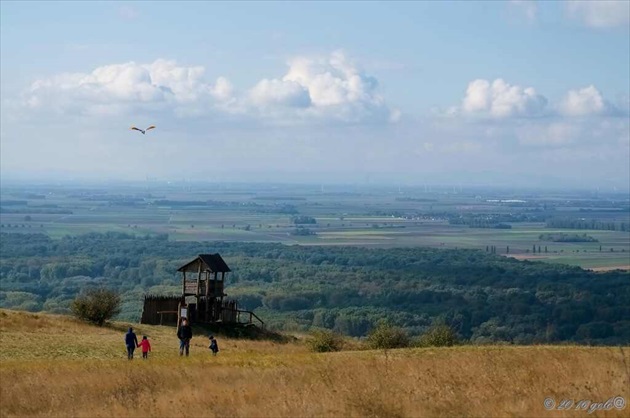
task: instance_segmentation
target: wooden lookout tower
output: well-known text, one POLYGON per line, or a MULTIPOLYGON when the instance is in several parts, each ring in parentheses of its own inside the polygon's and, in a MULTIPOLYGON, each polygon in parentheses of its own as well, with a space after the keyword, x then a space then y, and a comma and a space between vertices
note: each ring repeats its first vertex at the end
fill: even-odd
POLYGON ((252 312, 238 309, 238 301, 225 299, 224 287, 227 274, 231 271, 221 256, 217 254, 199 254, 196 258, 177 269, 182 275, 181 288, 182 292, 180 297, 145 296, 141 323, 154 324, 180 324, 182 318, 186 318, 192 323, 217 323, 238 325, 243 324, 252 324, 255 318, 264 329, 264 322, 252 312))
POLYGON ((182 273, 182 298, 185 304, 186 297, 194 296, 196 302, 193 308, 191 305, 191 312, 187 312, 193 321, 200 322, 214 322, 222 320, 223 297, 227 296, 224 292, 225 274, 231 271, 221 256, 218 254, 201 254, 195 259, 180 267, 178 271, 182 273))

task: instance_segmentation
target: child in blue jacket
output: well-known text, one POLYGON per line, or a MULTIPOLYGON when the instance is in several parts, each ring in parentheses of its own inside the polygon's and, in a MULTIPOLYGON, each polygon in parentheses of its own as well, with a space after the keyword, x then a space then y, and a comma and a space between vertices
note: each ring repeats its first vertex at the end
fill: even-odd
POLYGON ((217 341, 212 335, 208 338, 210 339, 210 343, 209 348, 212 352, 213 356, 217 356, 216 355, 219 350, 217 342, 217 341))

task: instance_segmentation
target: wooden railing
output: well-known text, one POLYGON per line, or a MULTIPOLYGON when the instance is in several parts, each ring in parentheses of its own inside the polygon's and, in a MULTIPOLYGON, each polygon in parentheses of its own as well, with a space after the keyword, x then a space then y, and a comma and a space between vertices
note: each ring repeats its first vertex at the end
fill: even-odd
MULTIPOLYGON (((263 320, 258 317, 254 312, 236 309, 230 312, 236 313, 236 323, 243 324, 254 324, 254 318, 258 323, 259 321, 261 329, 265 329, 265 324, 263 320), (241 321, 241 314, 244 314, 248 319, 244 322, 241 321)), ((179 311, 160 311, 156 313, 160 314, 160 325, 162 325, 162 314, 177 314, 179 311)), ((221 316, 223 317, 226 312, 231 310, 223 309, 221 316)), ((222 321, 228 323, 231 321, 222 321)))
POLYGON ((236 310, 237 314, 237 322, 239 323, 243 323, 240 319, 241 314, 249 315, 248 321, 244 323, 253 324, 253 318, 254 318, 259 322, 262 329, 266 328, 265 327, 264 321, 263 321, 254 313, 250 311, 238 310, 239 309, 236 310))

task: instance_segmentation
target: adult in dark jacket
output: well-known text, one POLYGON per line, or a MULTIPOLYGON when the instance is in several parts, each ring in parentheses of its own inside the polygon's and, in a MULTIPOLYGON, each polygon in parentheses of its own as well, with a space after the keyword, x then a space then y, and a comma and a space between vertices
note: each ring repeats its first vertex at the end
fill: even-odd
POLYGON ((138 346, 138 342, 136 334, 133 331, 132 327, 129 327, 128 331, 125 335, 125 342, 127 350, 128 358, 129 360, 133 359, 134 349, 138 346))
POLYGON ((192 330, 186 319, 182 319, 182 323, 178 330, 177 335, 180 341, 180 345, 179 352, 180 356, 183 356, 184 350, 187 357, 189 355, 189 351, 190 341, 193 336, 192 330))

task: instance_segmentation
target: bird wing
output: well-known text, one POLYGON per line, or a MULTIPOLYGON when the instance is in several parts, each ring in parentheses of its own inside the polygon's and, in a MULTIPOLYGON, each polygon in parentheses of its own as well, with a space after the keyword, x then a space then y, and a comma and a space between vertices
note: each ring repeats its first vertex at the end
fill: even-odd
POLYGON ((136 130, 142 133, 143 134, 145 134, 145 131, 134 126, 133 126, 129 129, 134 130, 136 130))
POLYGON ((146 131, 157 128, 153 125, 152 125, 150 126, 147 128, 146 127, 146 131))

